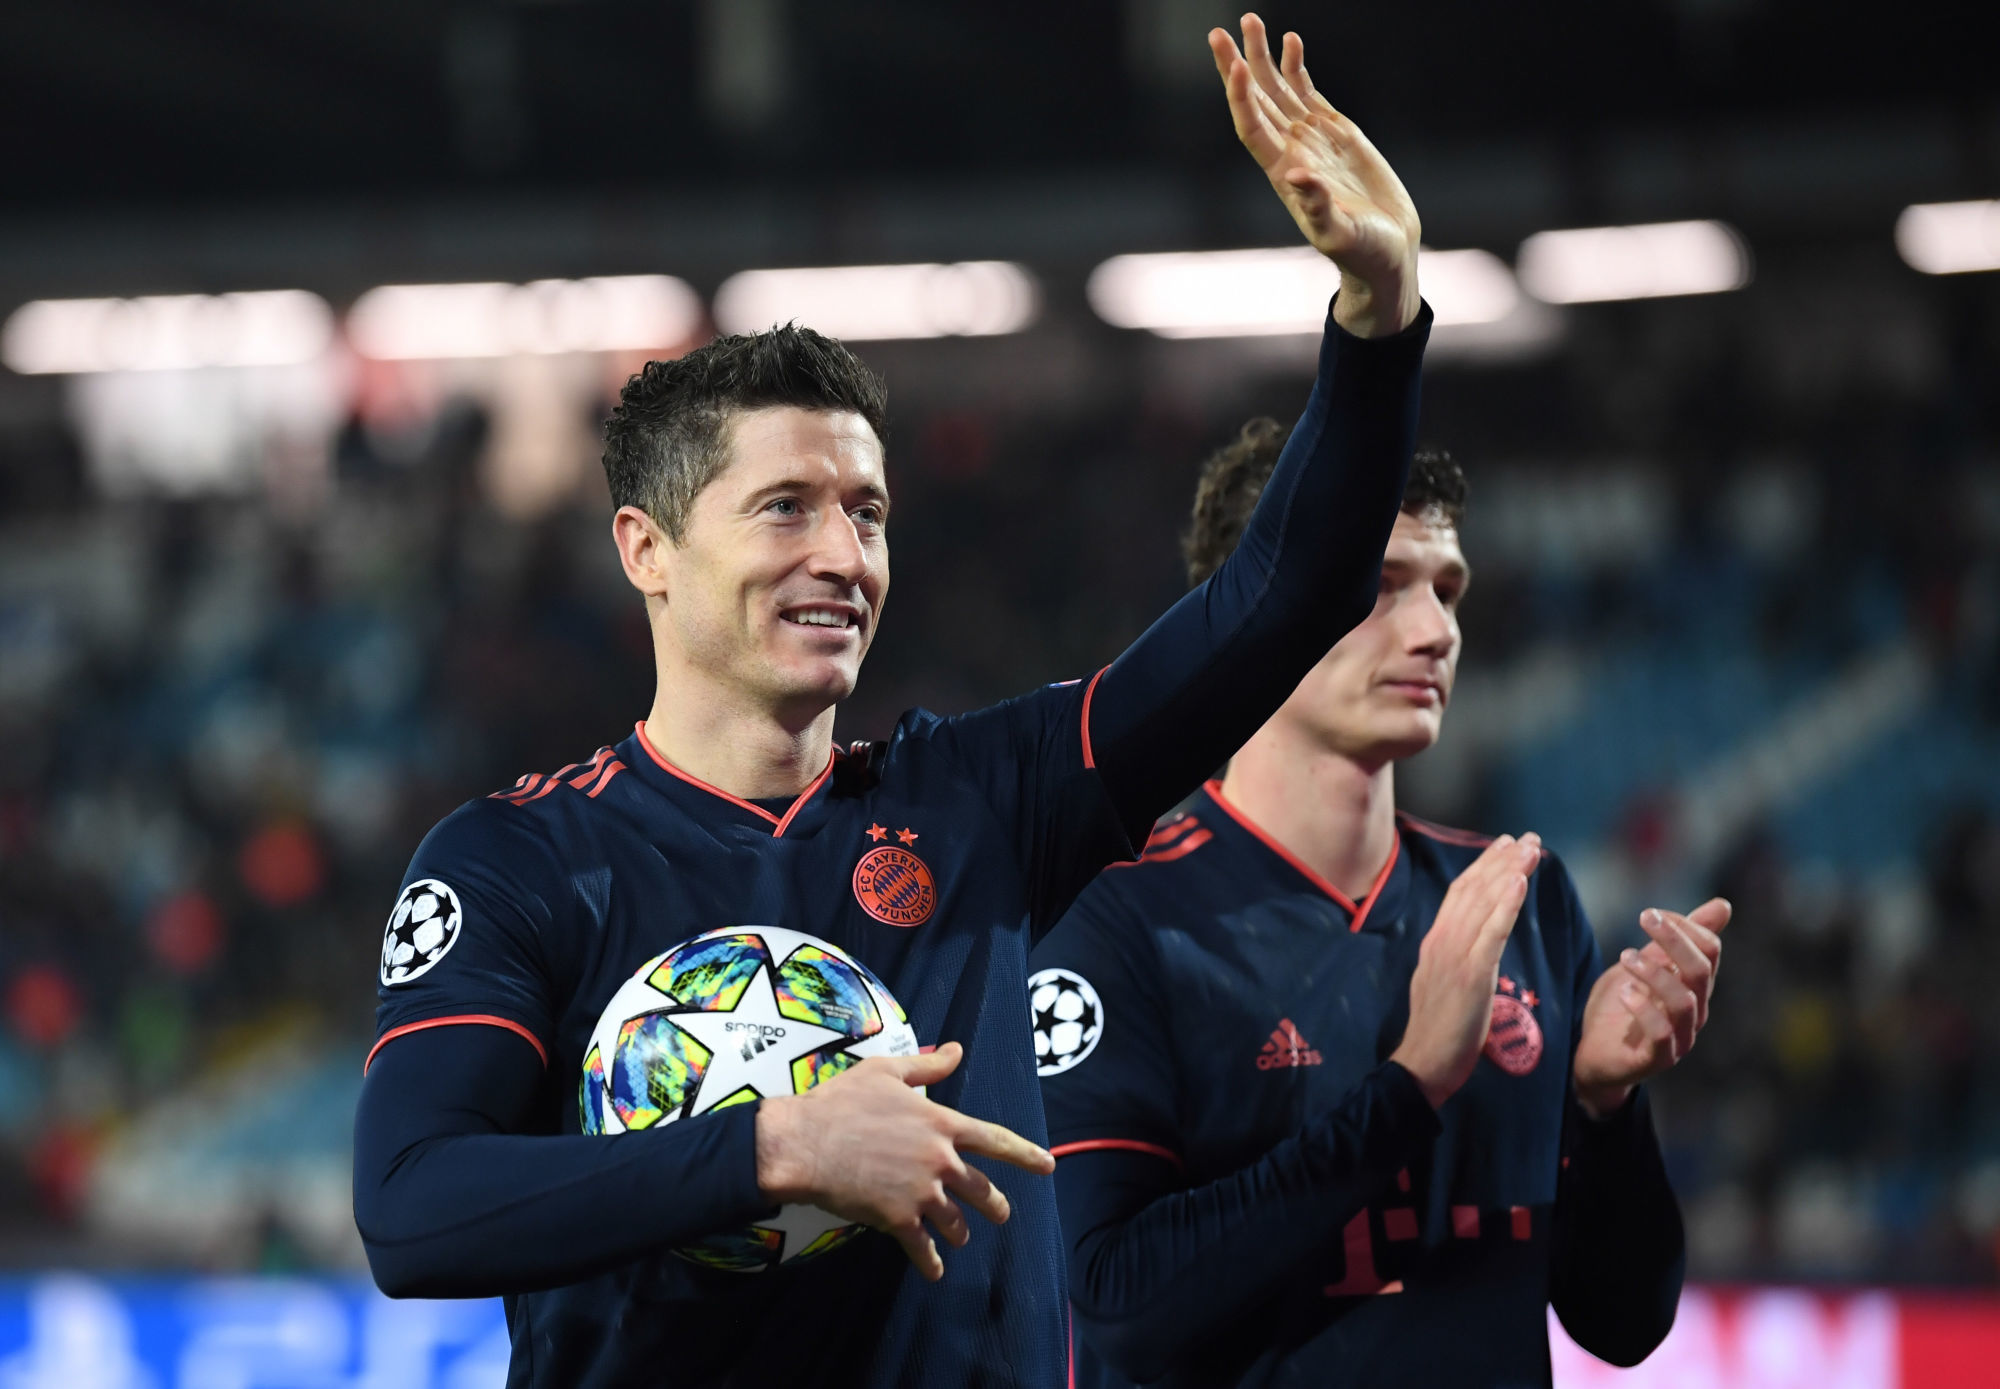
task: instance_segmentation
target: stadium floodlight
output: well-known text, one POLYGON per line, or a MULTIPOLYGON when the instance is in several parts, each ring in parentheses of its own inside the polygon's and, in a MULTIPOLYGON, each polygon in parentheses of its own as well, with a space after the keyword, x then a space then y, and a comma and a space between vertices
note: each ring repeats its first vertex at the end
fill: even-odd
MULTIPOLYGON (((1119 255, 1097 266, 1085 289, 1092 307, 1104 321, 1120 327, 1144 329, 1171 339, 1319 333, 1327 302, 1339 285, 1339 271, 1310 246, 1278 249, 1119 255)), ((1512 314, 1522 299, 1512 273, 1498 257, 1478 249, 1442 250, 1422 249, 1418 277, 1439 326, 1496 323, 1512 314)))
POLYGON ((290 365, 318 358, 333 340, 334 322, 330 307, 317 295, 301 289, 239 293, 31 301, 14 310, 0 330, 0 360, 20 374, 83 374, 109 372, 290 365))
POLYGON ((703 308, 698 294, 682 280, 662 274, 575 279, 545 279, 521 285, 495 282, 379 286, 364 293, 349 310, 347 325, 350 340, 358 353, 377 360, 456 359, 667 348, 691 338, 701 328, 703 308))
POLYGON ((1718 221, 1684 221, 1668 223, 1545 231, 1529 237, 1520 246, 1515 267, 1523 288, 1546 303, 1567 304, 1729 292, 1749 284, 1752 269, 1746 244, 1736 230, 1718 221))
POLYGON ((745 270, 726 280, 715 295, 714 312, 718 328, 727 333, 759 331, 794 320, 836 338, 856 341, 1002 335, 1021 331, 1035 322, 1041 302, 1036 282, 1024 267, 1007 261, 745 270))
POLYGON ((1905 263, 1925 274, 1940 275, 2000 269, 2000 199, 1936 204, 1910 205, 1899 216, 1895 231, 1896 245, 1905 263))

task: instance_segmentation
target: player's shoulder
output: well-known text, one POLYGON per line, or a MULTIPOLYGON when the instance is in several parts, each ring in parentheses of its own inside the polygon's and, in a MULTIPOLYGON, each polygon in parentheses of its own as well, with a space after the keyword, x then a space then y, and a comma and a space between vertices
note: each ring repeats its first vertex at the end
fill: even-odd
POLYGON ((433 827, 418 850, 418 859, 435 863, 441 859, 482 861, 518 874, 531 872, 569 856, 578 847, 577 821, 608 802, 603 799, 627 767, 615 748, 606 746, 592 756, 550 773, 524 773, 511 786, 465 802, 433 827))
POLYGON ((1218 841, 1213 811, 1198 804, 1159 820, 1137 858, 1109 865, 1086 887, 1078 906, 1108 917, 1123 917, 1138 923, 1179 924, 1192 908, 1202 907, 1210 887, 1227 879, 1222 841, 1218 841))
POLYGON ((1024 730, 1038 731, 1053 726, 1080 727, 1079 718, 1088 705, 1096 680, 1077 678, 1048 684, 990 705, 955 714, 942 715, 918 706, 903 713, 889 742, 891 751, 910 744, 944 744, 961 753, 975 749, 985 739, 1013 743, 1024 730))
MULTIPOLYGON (((1403 845, 1416 857, 1426 860, 1446 879, 1455 878, 1475 861, 1493 842, 1496 836, 1440 824, 1398 810, 1397 819, 1403 845)), ((1544 846, 1533 877, 1539 889, 1567 893, 1571 885, 1568 871, 1557 853, 1544 846)))

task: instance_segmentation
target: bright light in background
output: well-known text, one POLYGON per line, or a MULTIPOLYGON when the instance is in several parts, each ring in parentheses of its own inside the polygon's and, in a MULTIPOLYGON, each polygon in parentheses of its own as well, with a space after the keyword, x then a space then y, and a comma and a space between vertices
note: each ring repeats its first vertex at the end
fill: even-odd
POLYGON ((360 296, 348 314, 348 332, 356 351, 375 360, 457 359, 666 348, 685 341, 699 330, 702 320, 701 300, 685 282, 662 274, 570 280, 540 280, 528 284, 484 283, 380 286, 360 296))
POLYGON ((1905 262, 1922 273, 1938 275, 2000 269, 2000 199, 1909 206, 1900 214, 1895 231, 1896 245, 1905 262))
POLYGON ((1748 284, 1752 272, 1746 245, 1733 228, 1716 221, 1687 221, 1671 223, 1549 231, 1535 234, 1522 243, 1515 262, 1521 285, 1531 294, 1548 303, 1564 304, 1729 292, 1748 284))
MULTIPOLYGON (((1108 260, 1094 270, 1087 285, 1088 300, 1101 318, 1117 327, 1145 329, 1170 339, 1319 333, 1329 300, 1339 286, 1339 271, 1310 246, 1284 249, 1125 255, 1108 260)), ((1512 274, 1499 258, 1483 250, 1424 251, 1419 262, 1420 284, 1440 326, 1496 323, 1513 313, 1522 300, 1512 274)))
POLYGON ((717 292, 714 309, 717 324, 725 333, 756 332, 794 320, 835 338, 854 341, 1000 335, 1021 331, 1035 320, 1040 305, 1036 283, 1023 266, 1007 262, 976 262, 743 271, 727 280, 717 292))
POLYGON ((89 373, 289 365, 309 361, 323 353, 333 338, 333 316, 324 299, 303 289, 221 294, 33 301, 15 310, 0 330, 0 361, 21 374, 89 373))

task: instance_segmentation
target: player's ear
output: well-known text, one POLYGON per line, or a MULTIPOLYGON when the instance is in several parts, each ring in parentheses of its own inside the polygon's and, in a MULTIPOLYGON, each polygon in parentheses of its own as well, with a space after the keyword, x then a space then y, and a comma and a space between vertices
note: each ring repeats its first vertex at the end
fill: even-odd
POLYGON ((628 582, 648 598, 664 598, 667 586, 665 560, 672 543, 654 518, 639 507, 627 505, 619 508, 613 519, 613 540, 628 582))

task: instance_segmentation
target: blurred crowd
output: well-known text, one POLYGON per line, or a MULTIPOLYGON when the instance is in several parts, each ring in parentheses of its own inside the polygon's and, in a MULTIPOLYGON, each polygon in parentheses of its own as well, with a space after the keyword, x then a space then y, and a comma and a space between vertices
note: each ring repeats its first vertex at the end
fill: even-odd
MULTIPOLYGON (((1976 386, 1996 370, 1992 331, 1956 334, 1928 376, 1814 397, 1767 362, 1716 366, 1681 323, 1631 314, 1551 362, 1434 377, 1425 433, 1459 453, 1473 480, 1465 681, 1433 774, 1411 767, 1409 808, 1476 829, 1540 828, 1574 862, 1608 946, 1655 894, 1726 894, 1736 905, 1714 1019, 1695 1054, 1658 1087, 1662 1132, 1688 1214, 1696 1276, 1995 1282, 2000 1270, 2000 740, 2000 677, 1991 625, 2000 608, 2000 433, 1976 386), (1694 764, 1722 768, 1771 721, 1880 650, 1908 651, 1922 677, 1898 707, 1812 773, 1706 840, 1694 764), (1713 674, 1716 715, 1661 752, 1665 715, 1617 694, 1610 667, 1656 671, 1663 700, 1713 674), (1574 673, 1560 720, 1496 715, 1508 673, 1547 670, 1554 652, 1574 673), (1746 476, 1787 478, 1763 512, 1746 476), (1948 768, 1915 755, 1947 730, 1948 768), (1598 801, 1575 800, 1587 771, 1606 783, 1598 801)), ((353 1259, 337 1163, 371 1021, 379 927, 415 843, 455 803, 588 756, 645 715, 652 682, 644 610, 615 567, 601 480, 588 474, 534 517, 495 506, 486 480, 490 421, 476 402, 451 400, 418 420, 341 427, 317 501, 279 506, 262 495, 103 498, 73 437, 57 427, 0 431, 0 1265, 144 1262, 280 1268, 353 1259), (332 1178, 236 1187, 229 1239, 174 1238, 165 1208, 200 1209, 199 1172, 228 1161, 250 1171, 306 1147, 332 1178), (229 1153, 196 1135, 234 1124, 229 1153)), ((1249 413, 1296 409, 1304 377, 1286 368, 1200 398, 1145 383, 1064 409, 1018 411, 924 399, 897 406, 891 448, 896 580, 883 631, 839 736, 880 736, 910 703, 952 711, 1097 668, 1181 589, 1174 542, 1199 459, 1249 413)))

